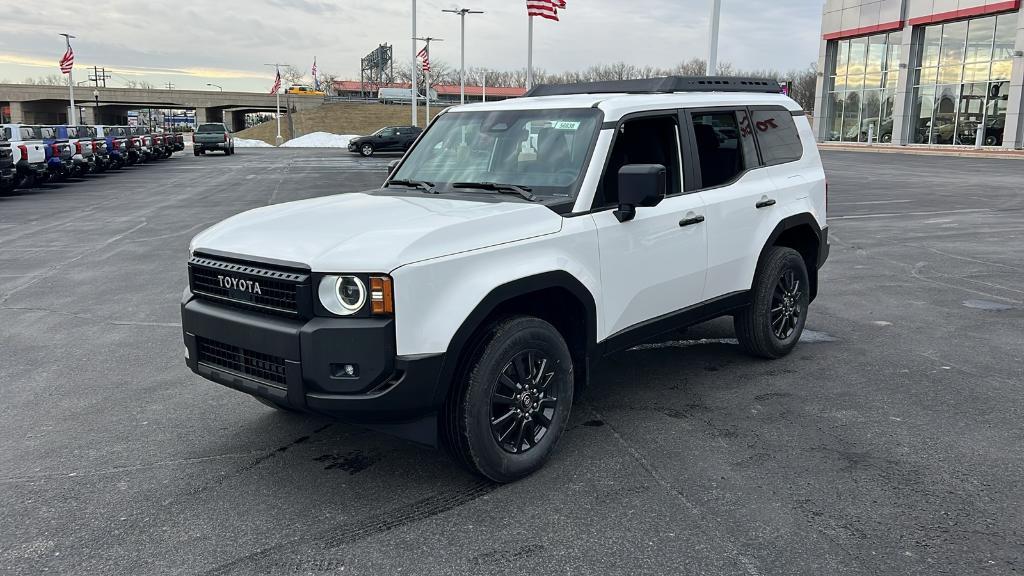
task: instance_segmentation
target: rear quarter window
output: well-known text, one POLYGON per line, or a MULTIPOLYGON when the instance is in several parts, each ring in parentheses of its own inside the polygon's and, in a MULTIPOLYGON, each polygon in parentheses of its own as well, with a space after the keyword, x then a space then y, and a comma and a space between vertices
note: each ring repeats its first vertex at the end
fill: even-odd
POLYGON ((753 110, 751 116, 764 163, 767 167, 797 161, 803 156, 803 145, 791 113, 787 110, 780 108, 778 109, 769 109, 753 110))

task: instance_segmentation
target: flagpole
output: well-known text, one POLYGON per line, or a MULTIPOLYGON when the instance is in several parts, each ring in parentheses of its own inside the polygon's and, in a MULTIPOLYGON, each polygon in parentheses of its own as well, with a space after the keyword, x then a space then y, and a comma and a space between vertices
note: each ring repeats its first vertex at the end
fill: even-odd
POLYGON ((276 145, 280 146, 283 141, 281 130, 281 115, 280 92, 280 87, 279 83, 280 75, 280 63, 276 63, 274 64, 264 64, 267 66, 273 66, 275 69, 275 84, 278 88, 275 90, 276 104, 276 112, 277 120, 276 124, 277 130, 276 145))
MULTIPOLYGON (((76 116, 76 108, 74 96, 74 90, 73 71, 69 70, 68 75, 69 97, 70 102, 69 113, 69 125, 77 125, 76 116)), ((74 36, 65 33, 59 34, 65 37, 67 50, 71 50, 70 39, 75 38, 74 36)))
POLYGON ((529 20, 528 37, 528 58, 527 81, 527 89, 531 89, 533 86, 533 47, 534 25, 534 16, 528 16, 529 20))
POLYGON ((417 52, 416 0, 412 0, 412 49, 411 72, 411 93, 412 115, 411 121, 413 126, 418 126, 418 104, 417 99, 418 87, 417 52))
POLYGON ((718 72, 718 52, 721 6, 721 0, 711 0, 711 11, 709 24, 708 53, 706 72, 708 76, 715 76, 718 72))

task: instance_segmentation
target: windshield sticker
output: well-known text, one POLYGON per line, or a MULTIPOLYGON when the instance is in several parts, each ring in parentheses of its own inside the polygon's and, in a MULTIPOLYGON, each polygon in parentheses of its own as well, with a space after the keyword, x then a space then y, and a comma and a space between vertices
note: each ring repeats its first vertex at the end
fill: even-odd
POLYGON ((567 130, 574 131, 579 129, 581 123, 578 121, 560 121, 555 123, 554 128, 558 130, 567 130))

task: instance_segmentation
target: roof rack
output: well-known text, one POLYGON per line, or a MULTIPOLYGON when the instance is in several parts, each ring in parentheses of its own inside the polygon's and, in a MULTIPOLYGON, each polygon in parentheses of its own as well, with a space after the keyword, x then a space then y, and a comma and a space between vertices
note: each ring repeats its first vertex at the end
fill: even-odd
POLYGON ((586 94, 608 94, 612 93, 645 94, 684 92, 736 92, 759 93, 782 93, 782 88, 776 80, 753 78, 715 76, 694 77, 670 76, 646 79, 587 82, 572 84, 537 85, 524 96, 529 97, 586 94))

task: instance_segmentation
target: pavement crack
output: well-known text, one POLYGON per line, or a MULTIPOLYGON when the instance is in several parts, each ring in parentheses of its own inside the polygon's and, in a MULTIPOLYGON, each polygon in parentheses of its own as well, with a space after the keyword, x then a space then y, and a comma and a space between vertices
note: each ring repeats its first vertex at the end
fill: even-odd
POLYGON ((712 515, 695 504, 653 467, 641 453, 619 433, 615 426, 592 406, 586 406, 593 415, 594 420, 602 421, 617 441, 655 482, 684 505, 695 516, 702 519, 713 527, 720 536, 719 542, 726 548, 728 555, 740 563, 748 576, 758 576, 762 574, 756 562, 741 552, 726 535, 726 532, 716 521, 712 520, 712 515))
POLYGON ((39 312, 64 316, 115 326, 131 326, 181 328, 181 324, 172 322, 154 322, 132 321, 98 318, 78 313, 67 311, 54 310, 46 308, 34 307, 22 307, 0 306, 0 310, 39 312))

